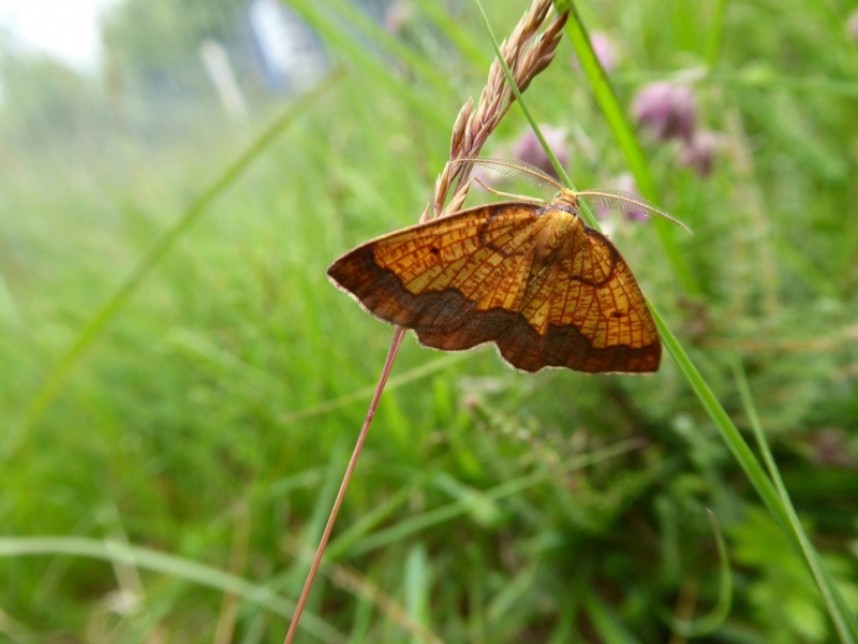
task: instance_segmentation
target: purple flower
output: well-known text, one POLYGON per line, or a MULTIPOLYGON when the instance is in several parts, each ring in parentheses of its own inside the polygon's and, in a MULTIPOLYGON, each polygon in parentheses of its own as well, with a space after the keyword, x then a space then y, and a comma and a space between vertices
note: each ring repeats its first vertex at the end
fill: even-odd
MULTIPOLYGON (((625 172, 611 181, 611 189, 623 195, 636 199, 643 199, 638 191, 638 186, 630 172, 625 172)), ((645 221, 649 219, 647 211, 641 208, 636 208, 631 204, 626 204, 626 206, 621 208, 624 217, 631 221, 645 221)), ((595 209, 596 217, 605 217, 608 213, 617 211, 617 204, 612 202, 611 205, 603 204, 598 204, 595 209)))
MULTIPOLYGON (((616 190, 635 198, 642 199, 635 180, 631 173, 625 172, 617 177, 613 183, 616 190)), ((648 220, 648 214, 644 210, 632 208, 623 209, 624 216, 629 220, 642 221, 648 220)))
POLYGON ((665 140, 675 138, 690 141, 696 129, 696 102, 691 88, 686 85, 667 82, 656 82, 640 89, 633 100, 633 113, 638 124, 651 130, 660 139, 665 140))
POLYGON ((690 141, 684 142, 680 150, 679 158, 680 164, 693 170, 702 177, 710 176, 714 162, 714 154, 720 142, 719 137, 716 133, 706 130, 701 130, 694 133, 690 141))
POLYGON ((388 6, 383 18, 383 23, 386 30, 393 34, 401 34, 414 20, 414 8, 411 3, 401 0, 396 0, 388 6))
MULTIPOLYGON (((633 204, 623 204, 618 200, 609 200, 594 200, 593 207, 594 214, 601 219, 606 218, 611 212, 621 212, 627 220, 640 221, 645 221, 649 218, 646 209, 640 208, 635 208, 633 204)), ((642 200, 633 176, 627 172, 618 176, 610 182, 610 190, 625 196, 635 199, 642 200)))
MULTIPOLYGON (((621 57, 618 49, 611 38, 606 33, 599 31, 595 31, 590 33, 590 42, 595 54, 603 69, 608 73, 615 70, 621 57)), ((580 65, 577 57, 573 57, 571 63, 574 69, 579 69, 580 65)))
MULTIPOLYGON (((533 131, 528 129, 516 141, 513 148, 513 157, 537 167, 557 179, 557 175, 539 141, 533 131)), ((541 125, 540 129, 549 146, 563 167, 568 167, 569 161, 569 152, 566 143, 566 129, 547 125, 541 125)))
POLYGON ((847 33, 854 41, 858 42, 858 9, 855 9, 850 15, 847 21, 847 33))

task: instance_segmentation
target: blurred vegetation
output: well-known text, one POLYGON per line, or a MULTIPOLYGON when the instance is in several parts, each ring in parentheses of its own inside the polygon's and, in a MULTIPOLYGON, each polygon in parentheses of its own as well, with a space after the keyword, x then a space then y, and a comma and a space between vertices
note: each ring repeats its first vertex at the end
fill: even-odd
MULTIPOLYGON (((113 82, 123 84, 114 90, 138 98, 145 98, 150 105, 159 100, 175 105, 180 99, 188 100, 207 94, 207 79, 200 73, 199 65, 187 64, 198 58, 201 45, 209 38, 228 43, 238 41, 247 34, 241 19, 247 3, 242 0, 197 1, 178 3, 173 0, 128 0, 115 6, 107 13, 102 26, 103 41, 106 53, 104 65, 113 82)), ((233 65, 242 70, 247 68, 248 56, 233 56, 233 65)))
MULTIPOLYGON (((281 641, 392 334, 326 281, 325 268, 337 255, 372 236, 416 222, 446 157, 451 125, 462 103, 480 92, 493 50, 475 9, 468 3, 411 2, 386 28, 343 0, 289 3, 319 32, 331 61, 346 61, 348 72, 290 123, 181 235, 97 338, 34 424, 25 422, 43 383, 93 318, 193 202, 291 102, 286 96, 257 101, 247 122, 231 121, 215 100, 151 104, 144 128, 172 122, 168 136, 138 136, 143 118, 114 127, 125 106, 149 106, 133 85, 84 78, 52 61, 3 53, 0 117, 0 407, 4 412, 0 561, 0 634, 12 641, 281 641)), ((836 638, 822 599, 802 561, 758 499, 669 357, 653 377, 593 377, 559 370, 525 375, 506 368, 491 347, 447 356, 407 340, 394 369, 310 603, 301 641, 685 641, 676 620, 698 620, 716 607, 721 589, 718 552, 707 508, 725 535, 733 586, 733 602, 706 642, 823 642, 836 638)), ((800 518, 851 607, 858 612, 858 216, 858 43, 849 36, 844 5, 764 0, 755 3, 607 2, 580 5, 585 24, 611 37, 621 57, 610 78, 624 106, 650 81, 684 78, 694 90, 700 124, 718 136, 710 175, 682 166, 677 146, 641 134, 662 205, 694 229, 692 238, 667 225, 667 251, 653 225, 610 219, 613 239, 740 429, 750 427, 735 379, 735 364, 746 373, 757 413, 800 518)), ((540 122, 566 128, 570 174, 578 187, 611 187, 626 165, 566 44, 525 96, 540 122)), ((173 33, 184 38, 182 57, 195 55, 202 32, 174 22, 135 34, 140 57, 169 71, 173 33)), ((514 107, 485 152, 508 157, 526 125, 514 107)), ((528 3, 486 3, 496 34, 507 35, 528 3)), ((133 45, 114 28, 107 56, 123 74, 121 47, 133 45)), ((163 1, 156 3, 177 22, 198 15, 163 1)), ((161 25, 154 13, 141 13, 139 25, 161 25)))

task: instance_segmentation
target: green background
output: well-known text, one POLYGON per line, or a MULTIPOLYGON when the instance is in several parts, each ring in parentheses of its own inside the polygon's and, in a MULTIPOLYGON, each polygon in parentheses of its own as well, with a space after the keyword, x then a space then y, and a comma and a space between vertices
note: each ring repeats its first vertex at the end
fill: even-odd
MULTIPOLYGON (((402 30, 393 34, 346 2, 292 3, 320 34, 330 63, 346 70, 308 103, 258 99, 248 120, 237 126, 211 101, 156 101, 139 61, 180 74, 187 51, 155 58, 169 31, 155 28, 148 47, 114 39, 109 52, 127 82, 117 91, 94 92, 71 73, 43 62, 5 58, 0 160, 0 406, 3 412, 0 527, 0 634, 14 641, 281 641, 392 336, 390 328, 366 315, 324 277, 330 261, 367 238, 417 222, 447 157, 451 127, 463 101, 479 96, 494 51, 475 6, 414 2, 402 30), (282 113, 288 121, 251 150, 249 165, 217 182, 282 113), (214 183, 220 190, 193 210, 214 183)), ((685 641, 678 620, 713 619, 705 642, 825 642, 839 637, 807 566, 758 497, 670 356, 653 376, 591 376, 554 369, 530 376, 507 368, 491 347, 450 355, 422 348, 409 335, 394 368, 309 604, 300 641, 685 641), (718 603, 725 586, 709 509, 725 539, 733 594, 728 608, 718 603)), ((609 79, 627 116, 635 92, 652 81, 685 79, 695 91, 700 127, 718 134, 712 174, 702 177, 680 164, 678 147, 639 133, 659 204, 693 229, 608 218, 611 238, 738 428, 749 431, 749 409, 740 396, 744 381, 803 526, 854 614, 858 606, 858 177, 858 43, 846 30, 851 4, 808 1, 695 2, 582 3, 583 24, 612 38, 622 58, 609 79)), ((628 162, 564 36, 555 61, 524 95, 537 122, 566 128, 570 175, 578 188, 610 187, 628 162)), ((508 157, 528 123, 515 105, 483 152, 508 157)), ((506 37, 526 3, 486 3, 493 30, 506 37)), ((544 198, 531 185, 507 184, 503 188, 544 198)), ((474 190, 469 205, 490 199, 474 190)))

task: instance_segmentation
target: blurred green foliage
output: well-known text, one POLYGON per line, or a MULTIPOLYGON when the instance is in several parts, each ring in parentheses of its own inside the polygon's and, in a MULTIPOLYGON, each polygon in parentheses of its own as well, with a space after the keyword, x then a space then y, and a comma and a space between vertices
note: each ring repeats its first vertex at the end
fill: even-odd
MULTIPOLYGON (((173 246, 86 354, 37 423, 24 427, 25 412, 57 361, 139 261, 286 103, 262 102, 249 123, 233 124, 211 106, 155 142, 108 128, 98 137, 57 136, 2 127, 0 223, 0 406, 4 411, 0 560, 0 633, 13 641, 212 641, 280 642, 385 354, 391 333, 326 281, 325 268, 339 254, 374 235, 416 222, 446 157, 451 125, 462 103, 480 92, 493 50, 471 4, 414 2, 394 32, 354 17, 349 2, 291 3, 320 32, 332 61, 347 61, 349 71, 267 147, 173 246), (122 559, 123 542, 140 548, 149 558, 122 559)), ((683 641, 670 619, 699 620, 718 601, 720 568, 707 507, 725 534, 735 588, 729 613, 707 642, 830 641, 835 634, 812 578, 764 510, 670 358, 653 377, 595 377, 555 370, 531 376, 508 370, 490 347, 448 357, 405 340, 310 602, 303 641, 675 641, 683 641)), ((651 225, 610 219, 611 236, 738 426, 748 428, 731 367, 739 360, 747 374, 757 411, 800 517, 851 606, 858 611, 858 327, 857 112, 858 43, 848 37, 845 9, 804 0, 717 4, 674 2, 606 3, 579 6, 586 24, 614 39, 622 58, 610 77, 624 105, 649 81, 684 78, 694 87, 701 126, 718 134, 712 174, 704 177, 679 164, 677 146, 642 136, 662 205, 694 229, 694 237, 669 229, 688 274, 676 276, 651 225)), ((540 121, 567 128, 571 175, 578 187, 608 187, 626 168, 565 42, 556 60, 524 95, 540 121)), ((67 73, 53 68, 36 73, 46 87, 36 109, 80 103, 77 83, 52 82, 67 73)), ((515 107, 485 150, 488 155, 509 155, 525 123, 515 107)), ((496 33, 507 35, 527 3, 487 5, 496 33)), ((4 111, 26 99, 27 89, 17 84, 4 89, 4 111)), ((111 99, 94 97, 83 118, 97 123, 111 99)))

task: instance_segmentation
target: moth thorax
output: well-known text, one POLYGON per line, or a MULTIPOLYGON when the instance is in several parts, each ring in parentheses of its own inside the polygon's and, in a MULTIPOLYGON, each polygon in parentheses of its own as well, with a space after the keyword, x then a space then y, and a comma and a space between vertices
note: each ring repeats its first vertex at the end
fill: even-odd
POLYGON ((551 208, 538 220, 539 226, 536 232, 534 247, 534 259, 539 263, 546 264, 552 262, 558 256, 577 246, 580 242, 581 237, 584 233, 584 228, 580 218, 562 208, 551 208))
POLYGON ((579 214, 579 206, 578 197, 575 192, 567 189, 564 189, 556 193, 549 205, 549 207, 558 209, 576 216, 579 214))

